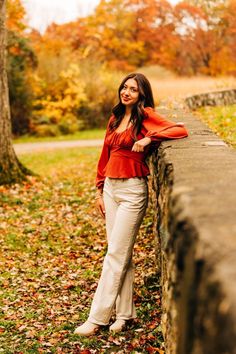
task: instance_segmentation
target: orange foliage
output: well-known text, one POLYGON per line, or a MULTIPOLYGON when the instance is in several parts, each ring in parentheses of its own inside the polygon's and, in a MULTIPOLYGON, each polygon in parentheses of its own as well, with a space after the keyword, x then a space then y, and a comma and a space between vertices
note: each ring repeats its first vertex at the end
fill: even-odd
POLYGON ((61 51, 68 49, 73 60, 92 59, 106 63, 110 68, 129 71, 145 65, 156 64, 164 66, 182 75, 189 75, 201 73, 211 75, 226 74, 235 72, 233 62, 235 61, 236 51, 235 45, 236 25, 236 0, 230 0, 229 4, 223 1, 218 2, 202 0, 187 0, 173 6, 166 0, 101 0, 94 13, 86 18, 62 25, 51 24, 41 38, 33 39, 37 51, 61 56, 61 51))
POLYGON ((21 32, 26 28, 26 26, 23 21, 26 13, 24 8, 22 5, 20 0, 8 0, 7 3, 7 15, 6 24, 8 29, 12 31, 21 32))
POLYGON ((45 38, 50 41, 57 41, 63 45, 65 47, 65 43, 70 46, 75 50, 85 45, 84 26, 82 20, 77 20, 79 21, 76 21, 60 25, 54 24, 54 23, 48 27, 45 33, 44 38, 45 38))

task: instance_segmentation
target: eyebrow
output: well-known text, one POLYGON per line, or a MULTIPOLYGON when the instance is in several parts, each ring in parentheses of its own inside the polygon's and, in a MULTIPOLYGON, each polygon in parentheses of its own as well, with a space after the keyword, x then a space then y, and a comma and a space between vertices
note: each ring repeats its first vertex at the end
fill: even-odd
MULTIPOLYGON (((137 85, 136 87, 132 86, 131 86, 129 87, 132 88, 138 89, 137 85)), ((124 86, 129 86, 126 84, 124 84, 124 86)))

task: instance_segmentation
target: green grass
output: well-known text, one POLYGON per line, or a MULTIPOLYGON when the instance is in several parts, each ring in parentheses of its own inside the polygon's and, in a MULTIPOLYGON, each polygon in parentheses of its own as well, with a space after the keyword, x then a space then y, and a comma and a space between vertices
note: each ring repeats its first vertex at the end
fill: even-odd
POLYGON ((229 106, 205 107, 198 109, 197 113, 200 118, 218 135, 227 143, 236 148, 236 105, 231 105, 229 106))
MULTIPOLYGON (((20 157, 21 162, 31 170, 37 174, 51 178, 57 178, 57 176, 61 176, 62 171, 67 175, 67 171, 73 168, 83 168, 85 173, 89 171, 88 165, 91 163, 93 167, 96 162, 97 157, 98 159, 99 148, 89 148, 84 147, 79 149, 77 148, 73 148, 60 150, 56 150, 48 152, 40 152, 29 154, 25 154, 20 157)), ((71 185, 71 181, 66 179, 64 182, 64 187, 68 186, 69 189, 71 185)), ((94 173, 94 169, 92 172, 94 173)))
POLYGON ((22 155, 21 161, 40 177, 31 177, 21 185, 15 184, 11 188, 0 186, 0 242, 1 246, 0 267, 0 353, 79 353, 83 351, 94 353, 112 353, 122 349, 124 353, 152 352, 152 348, 160 348, 159 353, 163 353, 163 340, 160 326, 161 304, 158 278, 152 278, 151 274, 155 272, 155 250, 152 229, 153 211, 149 209, 141 228, 134 252, 134 261, 136 265, 135 300, 139 317, 129 327, 127 331, 111 336, 106 326, 96 337, 84 338, 73 334, 74 328, 87 319, 91 302, 101 270, 106 247, 105 225, 95 209, 95 174, 100 148, 81 148, 22 155))
POLYGON ((78 140, 99 139, 103 139, 105 134, 105 130, 103 129, 92 129, 90 130, 86 130, 77 132, 74 134, 63 135, 54 137, 37 137, 25 135, 15 139, 13 139, 13 142, 17 144, 18 143, 37 142, 58 141, 78 140))

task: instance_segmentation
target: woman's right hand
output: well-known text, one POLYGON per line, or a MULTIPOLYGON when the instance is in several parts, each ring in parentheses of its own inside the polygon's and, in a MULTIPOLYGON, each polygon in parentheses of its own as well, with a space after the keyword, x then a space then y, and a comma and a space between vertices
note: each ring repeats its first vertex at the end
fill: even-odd
POLYGON ((103 198, 101 195, 96 201, 96 206, 100 214, 104 219, 105 217, 105 207, 104 203, 103 198))

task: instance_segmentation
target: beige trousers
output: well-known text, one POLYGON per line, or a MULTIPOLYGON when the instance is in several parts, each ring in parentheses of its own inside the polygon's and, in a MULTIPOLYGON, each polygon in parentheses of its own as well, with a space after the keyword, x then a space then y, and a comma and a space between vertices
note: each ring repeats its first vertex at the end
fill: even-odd
POLYGON ((146 210, 148 197, 148 191, 146 178, 113 179, 107 177, 104 186, 104 199, 106 214, 106 225, 108 248, 104 261, 101 276, 93 300, 88 320, 96 324, 103 325, 107 325, 111 317, 113 308, 116 307, 116 319, 130 319, 136 317, 136 312, 133 300, 133 290, 134 272, 132 260, 133 246, 146 210))

